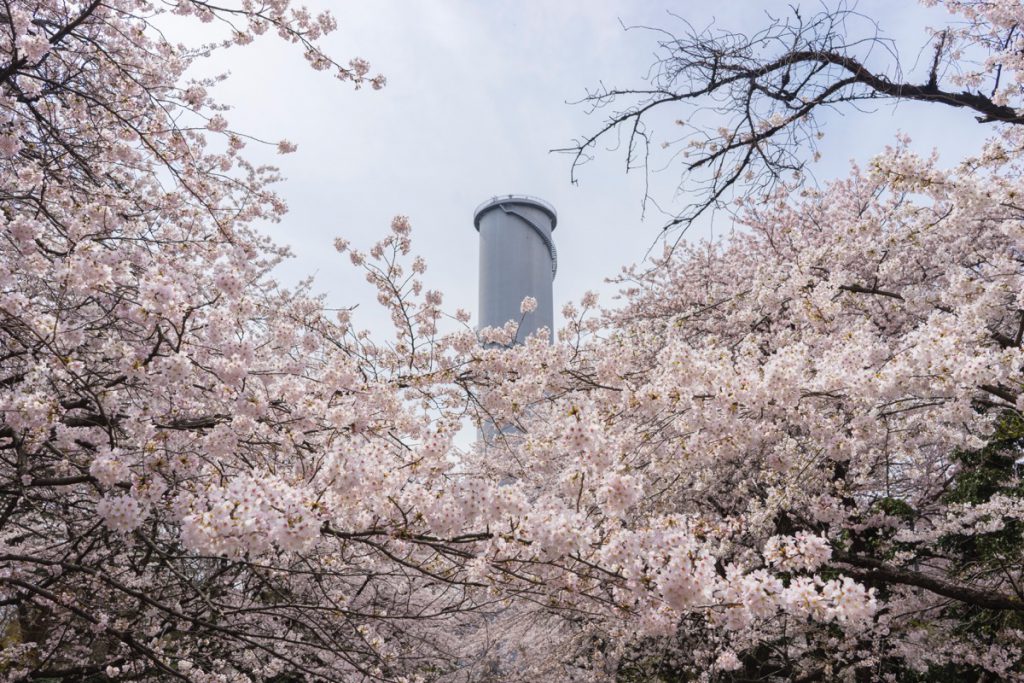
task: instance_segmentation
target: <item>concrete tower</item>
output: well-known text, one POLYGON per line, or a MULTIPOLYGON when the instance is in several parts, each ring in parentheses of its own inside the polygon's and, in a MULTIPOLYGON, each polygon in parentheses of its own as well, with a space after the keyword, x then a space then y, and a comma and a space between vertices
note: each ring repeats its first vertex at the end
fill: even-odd
POLYGON ((503 195, 490 198, 477 208, 474 215, 474 224, 480 235, 480 261, 479 318, 481 327, 496 327, 524 317, 516 339, 520 341, 544 326, 553 334, 553 295, 552 284, 557 268, 557 253, 551 236, 557 222, 557 214, 551 205, 540 199, 524 195, 503 195), (537 300, 537 309, 523 317, 520 311, 521 302, 527 295, 537 300))

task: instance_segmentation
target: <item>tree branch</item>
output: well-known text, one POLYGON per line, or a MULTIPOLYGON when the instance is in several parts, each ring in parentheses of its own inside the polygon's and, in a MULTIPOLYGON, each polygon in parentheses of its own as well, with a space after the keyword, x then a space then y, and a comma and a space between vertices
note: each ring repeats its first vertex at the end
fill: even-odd
POLYGON ((1012 596, 989 591, 980 590, 940 579, 915 571, 891 566, 872 558, 856 556, 841 552, 833 552, 833 560, 862 569, 863 571, 846 567, 836 567, 836 569, 856 579, 871 582, 893 583, 918 587, 941 596, 988 609, 1001 610, 1024 611, 1024 601, 1012 596))

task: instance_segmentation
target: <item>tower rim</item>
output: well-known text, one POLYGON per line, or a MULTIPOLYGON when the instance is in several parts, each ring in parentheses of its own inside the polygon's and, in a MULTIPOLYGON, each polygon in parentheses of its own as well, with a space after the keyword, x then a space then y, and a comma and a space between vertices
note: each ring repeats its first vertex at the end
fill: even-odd
POLYGON ((551 220, 551 229, 554 230, 557 224, 557 213, 553 205, 539 197, 523 194, 494 195, 479 205, 474 211, 474 226, 479 232, 481 216, 488 211, 503 204, 514 204, 526 206, 538 209, 545 213, 551 220))

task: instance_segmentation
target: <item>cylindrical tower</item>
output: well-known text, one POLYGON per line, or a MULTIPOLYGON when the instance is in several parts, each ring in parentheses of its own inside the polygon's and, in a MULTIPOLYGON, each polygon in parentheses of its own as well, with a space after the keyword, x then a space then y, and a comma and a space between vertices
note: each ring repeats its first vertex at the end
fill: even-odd
POLYGON ((551 236, 557 222, 557 214, 551 205, 540 199, 524 195, 504 195, 491 198, 477 208, 474 215, 474 223, 480 235, 480 261, 479 318, 481 327, 499 327, 510 321, 523 319, 516 340, 521 341, 544 326, 553 335, 553 295, 552 284, 557 268, 557 253, 551 236), (523 316, 520 311, 521 302, 528 296, 537 299, 536 310, 523 316))

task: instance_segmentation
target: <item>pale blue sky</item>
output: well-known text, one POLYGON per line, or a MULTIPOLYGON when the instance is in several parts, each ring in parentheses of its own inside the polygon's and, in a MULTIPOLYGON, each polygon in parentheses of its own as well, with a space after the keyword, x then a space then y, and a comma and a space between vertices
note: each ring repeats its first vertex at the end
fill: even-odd
MULTIPOLYGON (((428 260, 427 286, 445 291, 447 305, 476 313, 477 237, 471 221, 474 207, 493 194, 526 193, 544 198, 558 209, 559 274, 554 286, 556 307, 590 289, 611 293, 601 280, 644 256, 665 217, 653 212, 641 221, 642 176, 624 174, 623 154, 610 150, 582 170, 578 186, 569 184, 569 157, 548 152, 599 126, 601 113, 588 117, 583 107, 568 105, 600 82, 613 86, 639 85, 651 62, 656 36, 644 31, 623 32, 621 24, 674 25, 669 9, 699 26, 714 20, 722 28, 747 31, 764 25, 764 11, 784 12, 786 2, 753 0, 723 0, 717 3, 608 0, 376 0, 345 4, 323 0, 308 3, 312 8, 331 7, 341 26, 326 42, 331 53, 344 59, 359 55, 388 77, 383 91, 360 91, 307 68, 300 54, 275 40, 264 39, 249 48, 221 53, 209 68, 232 71, 232 78, 214 92, 236 108, 229 116, 232 127, 274 140, 286 137, 299 145, 298 153, 282 157, 266 153, 266 160, 280 165, 288 181, 278 188, 290 205, 290 217, 270 230, 278 241, 292 245, 297 257, 280 270, 285 282, 316 272, 316 286, 333 306, 360 304, 356 322, 387 334, 389 326, 360 275, 330 247, 336 235, 366 248, 383 232, 396 212, 411 216, 415 250, 428 260)), ((864 114, 851 111, 827 120, 820 178, 843 173, 850 158, 866 159, 891 141, 897 129, 909 132, 923 152, 938 144, 949 162, 978 145, 985 131, 965 112, 907 103, 864 114)), ((926 40, 924 25, 941 23, 944 13, 923 9, 910 0, 864 0, 858 9, 879 20, 883 31, 897 41, 906 64, 913 64, 926 40)), ((677 175, 670 170, 652 178, 653 191, 663 206, 680 209, 683 199, 672 204, 677 175)), ((730 224, 722 216, 689 234, 694 239, 727 232, 730 224)))

